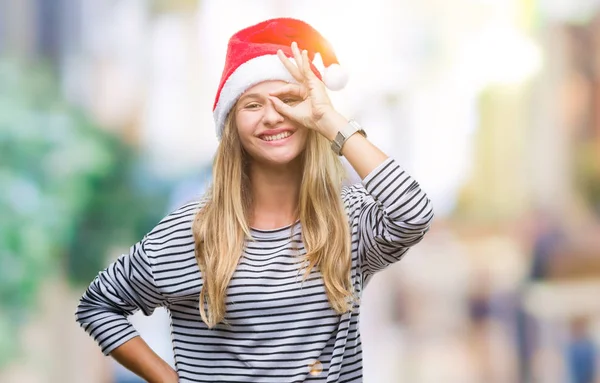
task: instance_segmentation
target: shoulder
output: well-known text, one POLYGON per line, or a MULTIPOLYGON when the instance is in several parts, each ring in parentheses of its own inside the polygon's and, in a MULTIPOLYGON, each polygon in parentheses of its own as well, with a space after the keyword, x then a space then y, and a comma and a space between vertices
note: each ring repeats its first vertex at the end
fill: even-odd
POLYGON ((348 214, 352 216, 356 212, 364 205, 365 200, 369 198, 369 194, 362 183, 358 182, 359 183, 355 183, 342 186, 341 194, 341 198, 343 202, 345 208, 348 214))
POLYGON ((186 203, 173 210, 164 217, 146 236, 144 243, 144 249, 150 257, 157 257, 163 255, 171 255, 175 253, 181 253, 184 248, 193 248, 194 244, 194 239, 192 231, 192 224, 196 214, 203 204, 201 200, 194 200, 186 203))
POLYGON ((161 220, 159 222, 155 227, 150 234, 150 236, 160 236, 161 234, 165 234, 174 230, 182 229, 189 226, 190 228, 193 220, 200 207, 200 201, 191 201, 173 210, 161 220))
POLYGON ((356 183, 343 185, 341 189, 341 197, 344 203, 352 203, 362 198, 368 194, 364 186, 360 181, 356 183))
POLYGON ((394 158, 388 157, 361 180, 343 185, 341 195, 343 201, 346 207, 350 209, 363 206, 365 202, 372 203, 376 200, 372 196, 371 192, 384 188, 398 178, 402 170, 394 158))

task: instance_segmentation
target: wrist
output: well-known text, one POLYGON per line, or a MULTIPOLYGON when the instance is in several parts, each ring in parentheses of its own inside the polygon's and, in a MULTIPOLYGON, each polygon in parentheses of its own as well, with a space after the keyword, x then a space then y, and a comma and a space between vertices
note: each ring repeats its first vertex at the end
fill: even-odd
POLYGON ((345 117, 336 111, 332 110, 333 111, 325 113, 317 125, 318 131, 330 141, 334 140, 337 134, 342 128, 348 124, 349 120, 345 117))

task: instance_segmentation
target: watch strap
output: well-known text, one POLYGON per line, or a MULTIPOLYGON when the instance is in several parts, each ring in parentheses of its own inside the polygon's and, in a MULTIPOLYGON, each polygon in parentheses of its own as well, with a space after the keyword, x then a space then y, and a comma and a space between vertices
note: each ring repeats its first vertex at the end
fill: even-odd
POLYGON ((353 134, 358 133, 366 137, 366 133, 358 123, 354 120, 349 120, 348 124, 345 125, 337 134, 331 145, 332 149, 337 155, 342 156, 341 151, 345 143, 353 134))

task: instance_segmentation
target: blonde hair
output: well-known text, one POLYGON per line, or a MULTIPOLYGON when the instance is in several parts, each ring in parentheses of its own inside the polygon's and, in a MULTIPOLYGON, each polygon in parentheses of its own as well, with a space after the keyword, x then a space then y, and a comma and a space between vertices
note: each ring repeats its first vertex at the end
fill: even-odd
MULTIPOLYGON (((248 157, 241 144, 234 119, 231 112, 226 121, 224 131, 213 162, 213 181, 205 196, 205 202, 196 215, 192 226, 195 242, 195 255, 204 280, 200 294, 200 315, 210 329, 226 319, 226 291, 244 250, 245 240, 252 238, 248 221, 252 199, 248 172, 248 157)), ((314 131, 309 131, 305 150, 302 155, 303 171, 298 204, 298 214, 302 227, 302 238, 306 251, 304 262, 307 266, 304 275, 305 280, 315 267, 320 271, 331 307, 340 315, 351 310, 354 299, 350 277, 351 265, 351 247, 349 223, 340 194, 345 171, 338 156, 330 149, 328 140, 314 131)))

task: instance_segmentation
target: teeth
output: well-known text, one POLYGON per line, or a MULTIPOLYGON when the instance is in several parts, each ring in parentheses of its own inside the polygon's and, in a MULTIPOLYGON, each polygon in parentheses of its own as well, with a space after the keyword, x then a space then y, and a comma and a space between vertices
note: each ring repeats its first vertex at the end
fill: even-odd
POLYGON ((266 135, 262 137, 263 140, 268 141, 273 141, 278 140, 289 137, 291 134, 291 133, 286 131, 286 132, 281 133, 276 135, 266 136, 266 135))

